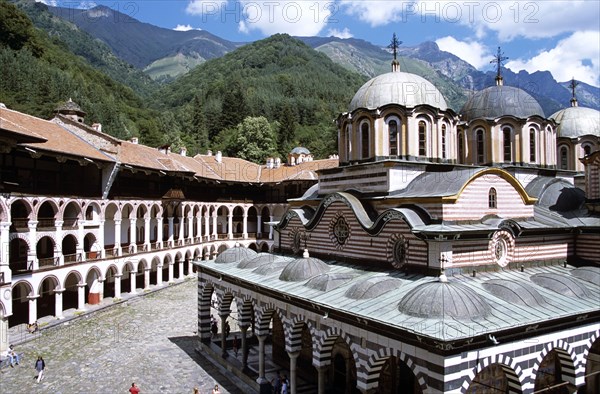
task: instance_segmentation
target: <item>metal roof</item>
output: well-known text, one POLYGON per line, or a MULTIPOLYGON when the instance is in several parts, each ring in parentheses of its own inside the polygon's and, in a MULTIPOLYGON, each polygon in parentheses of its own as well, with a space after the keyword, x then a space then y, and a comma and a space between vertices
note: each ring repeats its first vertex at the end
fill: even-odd
POLYGON ((471 96, 461 110, 460 113, 465 121, 469 121, 480 118, 487 119, 494 119, 505 116, 512 116, 518 118, 525 119, 535 115, 545 118, 543 110, 537 101, 530 95, 523 90, 518 88, 507 86, 492 86, 477 92, 471 96))

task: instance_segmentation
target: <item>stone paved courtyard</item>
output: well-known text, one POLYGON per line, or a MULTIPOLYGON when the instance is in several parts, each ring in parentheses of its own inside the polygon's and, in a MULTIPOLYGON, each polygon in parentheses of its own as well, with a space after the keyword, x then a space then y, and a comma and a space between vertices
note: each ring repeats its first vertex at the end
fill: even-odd
POLYGON ((16 351, 25 353, 25 358, 16 368, 5 368, 0 373, 0 390, 1 394, 40 392, 58 394, 85 393, 127 393, 132 382, 136 382, 142 393, 192 393, 194 387, 200 388, 200 394, 209 393, 216 383, 220 386, 222 393, 244 393, 252 390, 238 381, 232 384, 233 376, 214 367, 194 350, 196 346, 197 312, 196 279, 189 279, 184 282, 144 296, 133 298, 126 302, 63 324, 41 330, 34 339, 16 345, 16 351), (34 378, 36 373, 33 367, 38 355, 42 355, 46 363, 45 377, 39 385, 34 378))

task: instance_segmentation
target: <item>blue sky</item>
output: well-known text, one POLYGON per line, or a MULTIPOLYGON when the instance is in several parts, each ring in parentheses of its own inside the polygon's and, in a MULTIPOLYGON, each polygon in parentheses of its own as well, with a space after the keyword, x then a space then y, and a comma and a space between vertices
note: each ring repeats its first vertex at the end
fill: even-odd
POLYGON ((435 41, 441 49, 455 54, 482 71, 492 70, 494 66, 489 63, 500 44, 505 55, 509 57, 506 66, 515 72, 522 71, 549 70, 559 82, 574 78, 600 87, 600 0, 562 1, 360 1, 338 0, 323 1, 311 0, 280 1, 182 0, 100 1, 79 3, 70 1, 44 0, 45 3, 69 7, 90 7, 96 4, 103 4, 145 22, 171 29, 203 29, 228 40, 245 42, 261 39, 276 33, 286 33, 299 36, 331 36, 360 38, 382 46, 387 45, 394 31, 404 45, 413 46, 425 41, 435 41))

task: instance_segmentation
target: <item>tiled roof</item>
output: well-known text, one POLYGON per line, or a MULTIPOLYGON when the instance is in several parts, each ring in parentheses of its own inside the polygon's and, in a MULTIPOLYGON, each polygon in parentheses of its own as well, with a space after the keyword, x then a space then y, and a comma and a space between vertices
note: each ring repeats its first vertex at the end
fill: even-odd
POLYGON ((22 145, 35 149, 50 151, 57 154, 61 154, 79 157, 85 157, 94 160, 108 161, 111 159, 105 155, 88 143, 54 122, 48 121, 9 109, 3 109, 0 113, 0 120, 3 125, 11 125, 12 129, 17 130, 23 133, 44 138, 47 141, 36 143, 26 143, 22 145))

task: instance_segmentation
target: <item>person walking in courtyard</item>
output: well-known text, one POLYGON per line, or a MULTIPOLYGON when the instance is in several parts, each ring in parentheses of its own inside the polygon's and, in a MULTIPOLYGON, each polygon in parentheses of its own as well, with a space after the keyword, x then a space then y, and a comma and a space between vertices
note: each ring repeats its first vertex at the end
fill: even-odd
POLYGON ((139 394, 140 392, 140 390, 138 386, 137 386, 134 381, 131 386, 129 390, 130 394, 139 394))
POLYGON ((37 381, 38 383, 42 380, 44 376, 45 362, 42 357, 43 356, 38 356, 38 358, 36 362, 35 363, 35 368, 38 374, 37 377, 37 381))
POLYGON ((221 394, 221 390, 220 392, 219 387, 218 385, 215 385, 214 390, 213 388, 212 394, 221 394))

